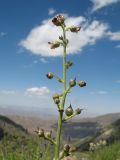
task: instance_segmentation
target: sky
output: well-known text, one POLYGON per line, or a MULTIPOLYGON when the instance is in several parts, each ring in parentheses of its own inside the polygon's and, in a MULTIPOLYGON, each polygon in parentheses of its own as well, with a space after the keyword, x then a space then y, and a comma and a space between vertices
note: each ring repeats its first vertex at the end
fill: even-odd
POLYGON ((52 95, 57 92, 62 93, 62 85, 58 83, 55 79, 49 81, 46 77, 47 72, 52 72, 59 76, 62 76, 62 56, 63 52, 62 47, 52 50, 48 44, 49 40, 51 42, 57 40, 62 33, 61 28, 53 25, 51 20, 55 16, 61 14, 65 15, 65 22, 67 26, 81 26, 81 30, 78 34, 68 32, 67 37, 69 40, 69 44, 67 50, 67 59, 73 61, 73 66, 67 73, 67 83, 76 76, 78 80, 86 80, 87 86, 83 88, 77 86, 73 88, 71 94, 68 95, 66 102, 66 107, 71 103, 75 109, 77 107, 85 108, 87 113, 102 114, 116 112, 120 112, 120 24, 119 20, 120 14, 120 0, 69 0, 71 1, 64 0, 58 1, 60 0, 51 1, 47 0, 41 1, 43 0, 0 0, 0 106, 17 106, 29 108, 28 106, 47 109, 57 109, 52 100, 52 95))

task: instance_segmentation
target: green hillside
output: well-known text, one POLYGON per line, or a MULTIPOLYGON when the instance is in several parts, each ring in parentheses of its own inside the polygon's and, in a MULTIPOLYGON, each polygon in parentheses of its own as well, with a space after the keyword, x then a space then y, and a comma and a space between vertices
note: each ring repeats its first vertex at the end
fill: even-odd
MULTIPOLYGON (((97 122, 73 122, 65 123, 63 126, 63 143, 68 142, 71 144, 71 153, 77 157, 77 160, 119 160, 120 158, 120 119, 119 119, 115 121, 113 121, 108 125, 103 127, 97 122), (93 142, 93 143, 97 144, 100 140, 106 140, 108 144, 104 146, 96 149, 92 151, 88 150, 90 149, 89 143, 93 142)), ((9 118, 5 116, 0 116, 0 160, 52 160, 53 155, 53 151, 54 149, 52 145, 34 135, 30 134, 23 126, 16 123, 12 120, 9 118)))
POLYGON ((48 156, 51 150, 48 148, 50 148, 50 144, 48 144, 45 142, 44 142, 37 137, 28 133, 26 129, 25 129, 20 125, 14 122, 10 119, 4 116, 0 116, 0 160, 36 160, 42 158, 40 159, 44 159, 48 156), (43 154, 44 152, 44 156, 43 154))

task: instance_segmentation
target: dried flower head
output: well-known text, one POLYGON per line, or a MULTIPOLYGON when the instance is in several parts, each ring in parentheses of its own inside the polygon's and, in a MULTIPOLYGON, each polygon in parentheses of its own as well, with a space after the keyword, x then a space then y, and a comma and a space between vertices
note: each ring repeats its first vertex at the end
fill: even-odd
POLYGON ((78 83, 79 86, 81 87, 85 87, 86 86, 86 82, 82 80, 81 79, 78 83))
POLYGON ((54 76, 55 75, 51 72, 50 72, 46 75, 48 79, 52 79, 54 76))
POLYGON ((70 31, 73 32, 78 33, 76 32, 80 31, 81 27, 78 27, 74 26, 70 28, 70 31))
POLYGON ((62 15, 58 15, 52 19, 53 24, 57 26, 62 26, 60 25, 64 24, 64 16, 62 15))
POLYGON ((53 131, 46 131, 44 134, 46 138, 51 138, 52 132, 53 131))
POLYGON ((60 100, 61 99, 58 98, 54 99, 54 103, 57 104, 61 103, 60 102, 60 100))
POLYGON ((66 144, 64 146, 64 150, 65 152, 69 152, 70 148, 70 145, 66 144))
POLYGON ((66 109, 65 113, 68 117, 72 115, 73 115, 74 112, 72 107, 70 103, 70 106, 66 109))
POLYGON ((49 45, 50 43, 50 48, 53 49, 58 48, 60 46, 60 42, 58 41, 54 41, 56 42, 48 42, 49 45))
POLYGON ((57 93, 56 92, 53 96, 53 100, 58 99, 59 99, 60 95, 57 93))
POLYGON ((70 87, 74 87, 76 84, 76 77, 75 79, 71 79, 69 83, 70 87))
POLYGON ((67 69, 73 65, 73 62, 71 61, 67 61, 66 66, 67 69))
POLYGON ((76 114, 81 114, 81 113, 83 109, 78 108, 75 110, 76 114))
POLYGON ((39 137, 44 137, 44 130, 42 129, 38 129, 37 133, 39 137))

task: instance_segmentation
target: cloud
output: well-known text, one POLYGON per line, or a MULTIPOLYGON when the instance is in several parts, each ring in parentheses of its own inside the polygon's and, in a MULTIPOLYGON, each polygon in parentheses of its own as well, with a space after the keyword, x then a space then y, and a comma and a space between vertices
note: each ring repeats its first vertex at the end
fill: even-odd
POLYGON ((50 93, 50 90, 45 86, 41 87, 37 87, 29 88, 25 91, 25 95, 30 96, 44 96, 50 93))
POLYGON ((7 35, 7 33, 5 32, 0 32, 0 37, 3 37, 7 35))
POLYGON ((120 80, 116 80, 115 83, 120 83, 120 80))
POLYGON ((99 95, 104 95, 108 93, 107 91, 101 90, 99 91, 93 92, 95 91, 90 92, 91 95, 96 95, 94 94, 99 95))
POLYGON ((48 11, 48 15, 52 15, 57 11, 53 8, 49 8, 48 11))
POLYGON ((91 1, 93 4, 92 12, 97 11, 97 10, 109 5, 110 5, 114 3, 120 2, 120 0, 91 0, 91 1))
POLYGON ((2 90, 1 89, 0 94, 5 95, 15 95, 16 92, 13 90, 2 90))
POLYGON ((116 32, 108 32, 107 34, 110 38, 110 40, 116 41, 120 41, 120 31, 116 32))
POLYGON ((38 63, 38 60, 34 60, 33 63, 36 64, 38 63))
MULTIPOLYGON (((69 40, 69 45, 67 49, 67 54, 71 54, 80 53, 86 45, 93 45, 97 42, 96 41, 104 37, 106 32, 108 29, 108 25, 99 21, 95 20, 89 23, 85 18, 85 17, 80 16, 76 17, 72 17, 66 16, 66 25, 69 26, 73 25, 78 26, 82 26, 82 27, 81 31, 77 34, 69 32, 67 32, 67 37, 69 40)), ((52 24, 51 19, 47 19, 42 22, 41 25, 38 26, 32 29, 28 35, 24 40, 21 40, 20 45, 33 53, 33 54, 45 56, 62 56, 63 49, 64 48, 60 47, 54 50, 51 50, 49 45, 48 44, 49 41, 52 41, 57 40, 60 35, 62 35, 62 30, 61 32, 60 27, 57 27, 52 24)))
MULTIPOLYGON (((120 31, 114 32, 109 31, 109 33, 108 31, 106 35, 110 38, 109 39, 112 41, 119 41, 120 43, 120 31)), ((120 44, 119 44, 114 48, 120 48, 120 44)))
POLYGON ((120 48, 120 45, 118 45, 114 48, 120 48))
POLYGON ((48 63, 48 61, 44 58, 40 58, 40 61, 43 63, 48 63))

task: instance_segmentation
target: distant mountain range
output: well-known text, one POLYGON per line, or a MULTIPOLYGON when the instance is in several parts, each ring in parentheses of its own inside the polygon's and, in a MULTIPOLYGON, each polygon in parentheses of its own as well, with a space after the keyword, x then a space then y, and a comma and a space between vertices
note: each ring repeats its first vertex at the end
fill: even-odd
MULTIPOLYGON (((63 132, 62 137, 63 141, 68 141, 68 142, 73 144, 79 149, 83 148, 83 146, 88 146, 88 143, 92 141, 96 141, 100 139, 106 139, 111 140, 111 137, 120 139, 120 113, 111 113, 113 114, 109 114, 92 118, 76 119, 74 119, 70 121, 63 124, 63 128, 62 132, 63 132)), ((52 116, 44 117, 43 116, 39 118, 34 116, 30 117, 31 116, 9 115, 5 116, 1 115, 0 118, 0 139, 2 139, 2 137, 6 136, 10 138, 12 136, 14 140, 14 134, 18 136, 18 135, 22 137, 29 137, 28 135, 34 134, 33 133, 33 131, 38 127, 43 128, 46 130, 53 130, 53 133, 55 133, 57 122, 56 124, 57 120, 56 117, 52 116)))

